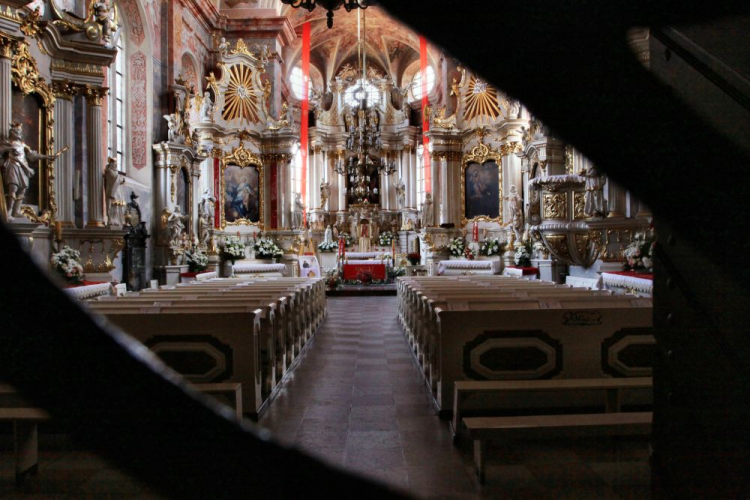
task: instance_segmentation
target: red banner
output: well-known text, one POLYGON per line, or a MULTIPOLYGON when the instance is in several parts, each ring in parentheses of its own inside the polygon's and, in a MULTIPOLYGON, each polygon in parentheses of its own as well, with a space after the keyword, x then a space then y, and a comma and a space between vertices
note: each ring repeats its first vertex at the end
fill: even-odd
POLYGON ((429 120, 424 113, 429 103, 427 87, 427 67, 428 63, 427 54, 427 42, 424 36, 420 36, 420 55, 421 75, 423 134, 423 149, 425 193, 431 193, 431 165, 429 149, 429 139, 427 135, 429 131, 429 120))
MULTIPOLYGON (((310 68, 311 36, 311 22, 303 23, 302 50, 303 95, 301 106, 301 117, 300 144, 302 161, 301 176, 301 194, 303 202, 307 207, 307 173, 309 148, 308 144, 309 140, 309 94, 310 68)), ((306 210, 303 214, 304 224, 307 225, 306 214, 306 210)))
POLYGON ((215 203, 214 218, 215 229, 220 229, 221 221, 221 190, 220 167, 220 158, 214 158, 214 196, 216 199, 215 203))

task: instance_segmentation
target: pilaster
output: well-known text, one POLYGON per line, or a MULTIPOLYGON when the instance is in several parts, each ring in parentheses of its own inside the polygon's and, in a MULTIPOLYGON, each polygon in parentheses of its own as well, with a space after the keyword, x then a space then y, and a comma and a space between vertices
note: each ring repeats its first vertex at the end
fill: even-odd
MULTIPOLYGON (((74 83, 69 80, 57 80, 52 82, 52 90, 56 100, 54 110, 54 147, 55 154, 73 143, 74 128, 73 113, 73 99, 78 91, 74 83)), ((56 171, 55 178, 55 189, 58 208, 57 220, 68 226, 74 226, 75 216, 75 208, 73 192, 74 182, 73 150, 68 150, 61 154, 55 164, 56 171)))
POLYGON ((87 101, 87 137, 88 159, 88 219, 87 227, 105 227, 104 217, 103 184, 104 157, 103 146, 102 100, 108 93, 108 89, 91 85, 86 85, 83 91, 87 101))

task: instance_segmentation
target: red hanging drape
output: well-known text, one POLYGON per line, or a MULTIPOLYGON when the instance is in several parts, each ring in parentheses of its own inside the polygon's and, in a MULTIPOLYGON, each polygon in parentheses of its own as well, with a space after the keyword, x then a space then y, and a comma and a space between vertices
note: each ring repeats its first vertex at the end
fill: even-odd
MULTIPOLYGON (((303 24, 302 42, 303 40, 302 55, 303 91, 303 95, 301 107, 301 118, 300 141, 302 163, 301 174, 301 194, 303 202, 307 207, 307 178, 308 156, 309 148, 308 144, 309 124, 309 92, 310 70, 311 32, 311 25, 309 21, 303 24)), ((306 210, 303 216, 305 225, 307 224, 306 215, 306 210)))
POLYGON ((431 169, 429 147, 429 139, 427 135, 429 131, 429 120, 424 113, 429 104, 427 88, 427 42, 424 36, 420 36, 420 52, 421 74, 422 106, 423 130, 423 148, 425 193, 431 193, 431 169))

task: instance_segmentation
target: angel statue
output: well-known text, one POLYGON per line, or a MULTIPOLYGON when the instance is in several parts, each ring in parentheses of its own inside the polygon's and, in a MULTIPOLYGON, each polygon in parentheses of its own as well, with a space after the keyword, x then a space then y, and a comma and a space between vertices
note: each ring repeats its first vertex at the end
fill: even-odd
POLYGON ((107 44, 111 43, 110 42, 113 31, 115 31, 117 27, 113 19, 110 6, 107 1, 95 1, 90 5, 92 6, 93 20, 101 26, 102 40, 107 44))
POLYGON ((107 165, 104 174, 106 206, 106 211, 108 219, 109 226, 117 225, 119 226, 123 225, 123 208, 125 203, 121 193, 121 187, 125 182, 124 176, 118 171, 116 159, 109 157, 107 165))
POLYGON ((177 248, 181 247, 185 228, 185 223, 188 217, 187 215, 183 215, 179 205, 176 205, 174 211, 167 217, 166 224, 170 238, 169 243, 170 248, 177 248))
POLYGON ((327 206, 331 191, 331 187, 330 182, 323 180, 320 185, 320 209, 327 210, 327 206))
POLYGON ((295 196, 294 205, 292 208, 292 223, 293 229, 298 229, 302 227, 303 219, 303 215, 305 208, 303 203, 301 199, 301 193, 294 193, 295 196))
POLYGON ((222 37, 218 46, 218 50, 222 56, 227 56, 231 46, 229 42, 223 37, 222 37))
POLYGON ((181 134, 181 128, 178 116, 175 114, 163 115, 168 124, 168 142, 180 144, 184 141, 181 134))
POLYGON ((64 148, 54 156, 45 155, 33 150, 24 142, 22 126, 17 123, 12 123, 10 129, 8 138, 0 143, 0 154, 3 159, 1 176, 4 181, 5 195, 7 199, 7 214, 9 222, 14 217, 20 217, 20 207, 29 186, 30 178, 37 172, 29 166, 29 162, 33 162, 41 159, 53 160, 69 148, 64 148))
POLYGON ((200 111, 200 122, 214 122, 213 116, 214 108, 214 104, 211 98, 209 91, 205 91, 204 93, 200 111))

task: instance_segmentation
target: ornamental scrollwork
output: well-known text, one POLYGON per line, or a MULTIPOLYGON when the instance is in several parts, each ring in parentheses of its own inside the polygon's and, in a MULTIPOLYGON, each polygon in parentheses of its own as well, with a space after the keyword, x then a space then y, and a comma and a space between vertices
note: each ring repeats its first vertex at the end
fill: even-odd
POLYGON ((567 219, 567 204, 568 202, 567 193, 553 194, 545 193, 543 196, 543 215, 544 219, 567 219))

